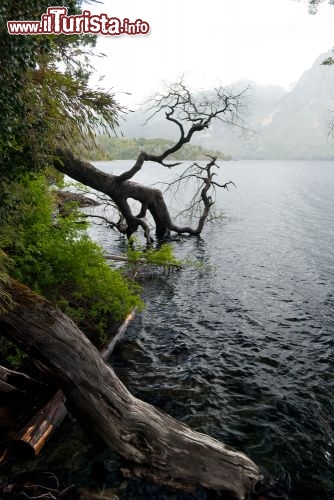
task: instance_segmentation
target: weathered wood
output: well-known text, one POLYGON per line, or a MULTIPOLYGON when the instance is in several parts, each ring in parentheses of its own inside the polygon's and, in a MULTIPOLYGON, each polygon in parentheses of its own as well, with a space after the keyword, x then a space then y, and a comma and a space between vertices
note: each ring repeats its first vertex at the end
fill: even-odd
MULTIPOLYGON (((219 186, 212 180, 215 174, 210 171, 215 164, 216 158, 212 159, 203 170, 207 173, 203 176, 193 176, 202 180, 203 184, 199 196, 203 203, 203 211, 198 221, 197 227, 193 228, 189 226, 179 227, 173 222, 162 192, 156 188, 143 185, 129 180, 140 170, 146 161, 157 161, 160 157, 141 152, 138 157, 133 168, 119 176, 101 171, 88 162, 76 158, 68 151, 57 150, 54 163, 56 169, 74 179, 108 196, 117 207, 122 217, 118 223, 110 223, 119 231, 129 237, 141 227, 144 231, 148 243, 152 243, 149 226, 145 220, 146 213, 150 212, 156 226, 156 237, 161 242, 171 231, 181 234, 199 235, 202 231, 213 204, 212 199, 208 194, 209 190, 214 186, 219 186), (141 203, 140 214, 134 215, 127 200, 133 199, 141 203)), ((227 184, 220 186, 226 188, 227 184)))
POLYGON ((14 280, 5 285, 15 303, 15 308, 0 317, 0 328, 4 335, 40 360, 45 365, 45 371, 52 375, 66 395, 69 410, 102 438, 104 442, 131 464, 127 469, 133 476, 150 478, 154 482, 186 489, 199 486, 227 493, 240 500, 247 497, 261 477, 258 468, 245 454, 226 448, 223 444, 208 436, 194 431, 156 408, 132 396, 115 374, 112 368, 104 363, 98 351, 89 341, 72 321, 50 303, 14 280))
POLYGON ((19 372, 0 366, 0 392, 9 392, 20 391, 24 390, 28 386, 30 386, 36 382, 32 378, 27 375, 23 373, 19 372))
POLYGON ((181 162, 169 162, 168 158, 180 150, 191 141, 194 135, 209 128, 215 120, 220 120, 227 123, 234 123, 240 106, 243 106, 243 98, 246 90, 236 93, 226 90, 221 87, 216 88, 210 98, 198 101, 185 86, 183 82, 179 82, 170 86, 165 95, 160 95, 153 99, 150 108, 151 119, 156 113, 163 113, 168 121, 174 126, 178 136, 174 144, 168 147, 158 155, 141 151, 132 167, 119 175, 103 172, 87 162, 74 157, 69 151, 63 151, 59 149, 55 152, 54 165, 56 169, 76 180, 88 186, 109 196, 121 215, 119 222, 111 225, 129 238, 142 226, 148 244, 152 243, 149 226, 145 219, 147 212, 151 214, 156 227, 156 236, 159 242, 168 237, 171 231, 180 234, 186 234, 198 236, 202 231, 213 204, 213 197, 209 194, 214 192, 216 187, 226 188, 229 183, 222 185, 214 181, 215 173, 211 171, 217 159, 212 156, 210 162, 204 167, 194 163, 197 168, 195 172, 183 174, 178 179, 194 179, 198 184, 190 210, 201 207, 197 227, 179 227, 173 221, 165 202, 163 193, 154 187, 144 186, 132 181, 136 175, 148 161, 170 168, 178 166, 181 162), (141 203, 139 214, 134 214, 128 199, 133 199, 141 203))
MULTIPOLYGON (((143 214, 147 210, 137 216, 132 213, 131 208, 127 200, 131 198, 140 202, 143 207, 147 207, 151 214, 156 224, 156 232, 158 240, 163 239, 169 226, 172 222, 162 194, 158 189, 142 185, 135 182, 120 180, 118 176, 106 173, 96 168, 88 162, 77 159, 70 152, 57 150, 54 165, 58 170, 72 178, 110 197, 112 201, 116 204, 126 223, 125 225, 121 222, 114 225, 120 232, 126 234, 129 238, 140 227, 142 227, 147 238, 150 239, 149 234, 149 228, 147 224, 143 219, 143 214)), ((136 161, 136 165, 142 166, 145 160, 149 159, 146 154, 141 153, 136 161)))
POLYGON ((5 382, 1 380, 0 381, 0 392, 3 393, 7 393, 11 392, 18 391, 18 389, 12 385, 5 382))
MULTIPOLYGON (((67 409, 65 405, 66 397, 60 389, 28 422, 20 432, 15 437, 10 444, 10 448, 17 450, 22 447, 22 454, 32 456, 37 456, 54 431, 62 422, 68 413, 67 409)), ((125 333, 128 326, 135 316, 135 311, 132 311, 124 320, 109 343, 100 351, 102 359, 107 361, 111 355, 116 345, 125 333)))
POLYGON ((22 397, 27 395, 32 388, 36 389, 37 382, 25 374, 0 366, 0 432, 4 428, 3 424, 2 415, 5 410, 1 407, 9 407, 15 406, 22 397))
POLYGON ((66 399, 64 394, 60 389, 49 401, 45 406, 34 415, 20 432, 16 435, 14 440, 10 443, 9 448, 18 450, 20 448, 22 451, 22 455, 37 456, 47 441, 51 436, 56 428, 60 425, 68 413, 64 403, 66 399))
POLYGON ((135 315, 135 309, 128 314, 128 315, 122 323, 110 341, 105 347, 101 349, 100 354, 103 360, 107 361, 111 355, 117 343, 118 343, 125 333, 131 321, 134 319, 135 315))

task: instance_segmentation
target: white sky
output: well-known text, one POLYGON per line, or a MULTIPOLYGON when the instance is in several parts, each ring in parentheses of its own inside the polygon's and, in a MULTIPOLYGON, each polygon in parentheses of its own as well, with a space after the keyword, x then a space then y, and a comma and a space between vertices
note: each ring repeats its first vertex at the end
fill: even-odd
POLYGON ((226 85, 242 78, 265 84, 276 84, 288 87, 298 79, 304 70, 308 69, 320 54, 329 50, 334 46, 334 8, 324 3, 316 15, 309 15, 307 0, 224 0, 105 0, 103 4, 83 5, 93 13, 106 13, 109 17, 129 18, 130 22, 140 18, 150 24, 151 30, 148 35, 111 37, 98 36, 97 52, 104 52, 108 57, 101 59, 95 57, 93 63, 97 71, 94 77, 106 75, 101 86, 111 88, 117 93, 131 92, 131 98, 119 94, 118 98, 122 103, 134 106, 162 87, 162 83, 174 81, 183 73, 191 89, 207 89, 220 83, 226 85))

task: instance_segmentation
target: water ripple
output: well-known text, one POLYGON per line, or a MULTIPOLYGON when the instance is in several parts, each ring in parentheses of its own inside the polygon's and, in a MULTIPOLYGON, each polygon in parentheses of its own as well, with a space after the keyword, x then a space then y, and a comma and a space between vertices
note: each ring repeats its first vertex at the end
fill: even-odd
POLYGON ((334 499, 334 468, 333 464, 334 424, 333 316, 334 294, 333 168, 330 163, 244 162, 226 164, 225 169, 238 186, 238 190, 224 195, 221 203, 230 219, 217 225, 208 226, 202 240, 182 239, 175 248, 180 256, 196 258, 205 264, 202 270, 186 269, 166 279, 158 278, 146 284, 144 297, 148 308, 131 327, 127 337, 119 347, 113 361, 120 375, 137 395, 159 406, 198 430, 206 432, 247 453, 281 484, 281 498, 323 500, 334 499))

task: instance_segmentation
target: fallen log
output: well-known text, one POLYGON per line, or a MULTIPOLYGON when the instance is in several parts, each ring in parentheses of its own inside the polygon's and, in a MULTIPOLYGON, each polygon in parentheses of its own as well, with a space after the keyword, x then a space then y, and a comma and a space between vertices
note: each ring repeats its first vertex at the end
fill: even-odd
POLYGON ((11 392, 18 391, 18 389, 12 385, 7 383, 1 380, 0 381, 0 393, 6 393, 11 392))
POLYGON ((32 378, 27 375, 23 373, 19 372, 0 366, 0 392, 4 392, 4 393, 17 391, 20 392, 26 389, 26 387, 36 383, 32 378))
POLYGON ((105 443, 128 462, 127 473, 135 477, 146 478, 158 484, 163 484, 187 490, 200 486, 230 495, 239 500, 247 498, 261 478, 258 467, 244 454, 230 449, 211 437, 194 431, 156 408, 134 397, 117 377, 112 368, 104 363, 98 351, 70 319, 50 303, 13 279, 4 285, 15 303, 14 308, 0 316, 0 328, 4 335, 39 360, 39 367, 54 378, 66 395, 67 407, 77 418, 103 439, 105 443))
POLYGON ((132 310, 118 328, 115 334, 107 345, 100 350, 100 354, 103 360, 107 361, 111 355, 117 343, 118 343, 125 333, 128 327, 131 322, 135 317, 135 310, 132 310))
POLYGON ((68 413, 65 404, 66 399, 64 394, 60 389, 49 401, 45 406, 34 415, 20 432, 15 437, 9 444, 9 450, 17 453, 22 458, 32 458, 38 455, 43 447, 54 431, 61 423, 68 413))
MULTIPOLYGON (((7 461, 11 451, 23 458, 31 458, 38 455, 57 427, 61 424, 68 413, 67 409, 65 405, 66 397, 60 389, 28 422, 9 444, 8 454, 4 456, 7 461)), ((129 324, 135 318, 135 311, 132 311, 120 325, 112 339, 100 352, 102 359, 107 361, 111 355, 116 345, 124 334, 129 324)))

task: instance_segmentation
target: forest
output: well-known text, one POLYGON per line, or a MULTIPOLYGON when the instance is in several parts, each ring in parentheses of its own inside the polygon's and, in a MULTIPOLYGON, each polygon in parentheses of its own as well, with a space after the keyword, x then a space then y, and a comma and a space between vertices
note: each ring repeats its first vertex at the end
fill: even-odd
MULTIPOLYGON (((100 135, 96 137, 96 147, 87 150, 83 148, 82 153, 82 157, 88 160, 99 161, 122 160, 127 160, 136 158, 143 149, 151 154, 160 155, 165 150, 173 145, 172 141, 165 139, 153 139, 135 138, 131 139, 111 137, 100 135)), ((199 146, 188 144, 170 157, 175 160, 200 160, 205 156, 213 156, 224 160, 229 158, 220 151, 216 151, 208 150, 199 146)))

